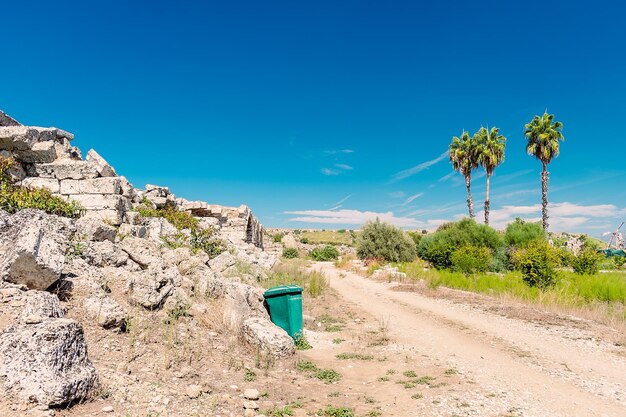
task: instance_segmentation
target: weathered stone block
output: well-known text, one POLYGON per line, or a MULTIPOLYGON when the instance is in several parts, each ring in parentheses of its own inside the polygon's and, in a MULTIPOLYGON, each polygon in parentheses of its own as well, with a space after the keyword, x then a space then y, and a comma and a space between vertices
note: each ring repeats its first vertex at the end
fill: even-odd
POLYGON ((99 219, 87 217, 80 217, 75 224, 77 234, 81 235, 89 241, 101 242, 107 240, 111 242, 115 241, 117 231, 115 228, 99 219))
POLYGON ((0 337, 0 374, 3 378, 5 387, 12 393, 27 401, 34 401, 47 406, 61 405, 86 398, 97 384, 96 370, 88 357, 87 348, 82 327, 72 319, 46 319, 38 324, 19 324, 11 326, 4 331, 0 337))
POLYGON ((123 223, 124 215, 124 211, 116 210, 88 210, 84 215, 85 218, 92 218, 99 219, 105 222, 113 225, 118 226, 123 223))
POLYGON ((37 210, 23 210, 8 217, 7 222, 0 230, 0 274, 0 278, 13 283, 26 285, 30 289, 45 290, 60 277, 65 259, 65 255, 70 237, 74 230, 69 219, 46 214, 37 210))
POLYGON ((84 179, 97 178, 99 174, 96 166, 88 161, 61 160, 56 162, 35 165, 35 171, 37 176, 46 178, 67 179, 84 179))
POLYGON ((118 176, 112 166, 109 165, 107 161, 103 158, 94 150, 90 149, 86 157, 86 161, 93 163, 97 167, 97 171, 101 177, 113 177, 118 176))
POLYGON ((0 126, 18 126, 22 125, 19 122, 0 110, 0 126))
POLYGON ((127 315, 121 306, 112 298, 106 294, 102 294, 101 296, 86 298, 83 305, 88 312, 95 317, 100 326, 107 329, 112 328, 120 328, 126 323, 127 315))
POLYGON ((49 163, 54 161, 57 157, 55 142, 53 141, 47 141, 43 142, 40 142, 33 144, 31 149, 27 150, 22 150, 16 151, 16 159, 25 163, 49 163))
POLYGON ((282 329, 274 324, 268 319, 257 317, 251 317, 243 322, 242 327, 242 331, 244 340, 253 346, 270 355, 277 358, 290 356, 295 353, 295 346, 292 338, 282 329))
POLYGON ((79 202, 86 210, 108 210, 125 211, 130 209, 130 201, 126 198, 120 195, 83 194, 76 195, 70 195, 69 199, 79 202))
POLYGON ((121 194, 122 192, 120 177, 108 177, 106 178, 100 178, 80 180, 74 180, 70 179, 61 181, 60 194, 121 194))
POLYGON ((34 177, 28 177, 23 179, 21 183, 22 186, 34 188, 44 188, 48 189, 51 193, 60 193, 60 188, 59 181, 55 179, 44 178, 34 177))

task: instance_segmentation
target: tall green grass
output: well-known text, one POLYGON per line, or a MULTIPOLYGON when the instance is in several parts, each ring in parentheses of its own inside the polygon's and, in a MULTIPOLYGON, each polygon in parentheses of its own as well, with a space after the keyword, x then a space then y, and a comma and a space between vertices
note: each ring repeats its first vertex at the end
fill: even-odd
POLYGON ((567 271, 559 271, 557 280, 554 286, 542 290, 538 288, 528 286, 523 280, 520 272, 515 271, 504 274, 485 273, 469 275, 443 270, 425 269, 421 262, 412 262, 397 265, 399 270, 406 273, 408 278, 415 280, 424 280, 430 288, 436 288, 441 286, 491 295, 508 295, 524 301, 532 301, 559 306, 574 307, 583 307, 591 305, 605 304, 609 311, 616 312, 621 318, 626 319, 626 274, 621 272, 600 273, 592 275, 580 275, 567 271))
POLYGON ((260 284, 266 288, 282 285, 297 285, 303 288, 305 293, 314 298, 320 296, 328 287, 328 282, 326 278, 321 272, 306 270, 307 262, 299 259, 293 259, 284 262, 276 267, 260 284))

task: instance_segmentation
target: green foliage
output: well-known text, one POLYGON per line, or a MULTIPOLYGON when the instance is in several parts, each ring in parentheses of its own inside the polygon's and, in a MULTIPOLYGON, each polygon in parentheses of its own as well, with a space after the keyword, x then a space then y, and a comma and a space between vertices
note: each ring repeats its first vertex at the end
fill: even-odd
POLYGON ((74 201, 66 201, 60 197, 54 196, 49 190, 41 188, 32 188, 14 185, 10 182, 8 171, 14 166, 14 161, 10 158, 0 157, 0 209, 13 213, 25 209, 38 209, 50 214, 71 218, 79 218, 84 212, 83 207, 78 203, 74 201))
POLYGON ((411 239, 412 239, 416 246, 416 249, 419 244, 421 240, 424 235, 421 231, 410 231, 406 232, 411 239))
POLYGON ((167 317, 163 320, 164 324, 173 324, 178 321, 182 317, 188 317, 189 313, 190 305, 181 301, 182 300, 177 300, 175 306, 167 312, 167 317))
POLYGON ((337 382, 341 380, 341 375, 336 371, 332 369, 318 369, 313 376, 318 379, 322 380, 324 383, 329 384, 337 382))
POLYGON ((451 256, 451 262, 452 270, 468 274, 472 274, 487 271, 491 265, 493 258, 493 256, 490 249, 485 247, 479 247, 471 245, 465 245, 453 252, 451 256))
POLYGON ((382 222, 378 219, 374 221, 367 222, 363 227, 357 239, 357 256, 361 259, 375 259, 388 262, 408 262, 416 258, 416 249, 414 241, 400 229, 390 224, 382 222))
POLYGON ((199 228, 197 219, 187 212, 180 211, 174 208, 167 208, 155 209, 146 203, 136 209, 142 217, 160 217, 164 218, 173 225, 176 229, 181 230, 186 229, 195 230, 199 228))
POLYGON ((556 268, 559 262, 559 257, 557 251, 545 241, 535 241, 528 245, 528 247, 517 251, 514 256, 516 266, 522 273, 523 280, 531 287, 546 288, 554 285, 557 278, 556 268))
POLYGON ((433 234, 424 236, 421 240, 418 249, 418 255, 423 259, 429 262, 437 269, 450 268, 452 265, 452 255, 457 249, 467 245, 488 248, 493 253, 499 252, 503 246, 503 242, 496 230, 488 226, 478 224, 473 220, 467 218, 457 222, 444 224, 433 234))
POLYGON ((546 240, 546 234, 540 222, 535 223, 533 222, 527 222, 520 218, 516 218, 514 222, 510 223, 507 227, 505 232, 504 239, 505 244, 509 246, 513 246, 517 248, 525 248, 532 242, 539 240, 546 240))
POLYGON ((279 243, 281 242, 284 235, 283 233, 277 233, 273 235, 272 234, 272 239, 274 243, 279 243))
POLYGON ((571 265, 575 273, 582 275, 586 274, 591 275, 598 273, 599 269, 600 262, 604 259, 604 255, 591 248, 584 248, 572 260, 571 265))
POLYGON ((339 255, 337 248, 331 245, 327 245, 323 248, 319 247, 314 248, 310 253, 310 255, 314 260, 319 261, 329 261, 338 259, 339 255))
POLYGON ((305 267, 306 262, 298 258, 290 261, 286 261, 276 266, 272 272, 267 275, 260 283, 263 287, 268 288, 281 285, 297 285, 303 288, 306 294, 314 298, 320 296, 328 287, 328 280, 321 272, 308 270, 305 267))
POLYGON ((214 236, 215 232, 213 229, 205 229, 196 228, 192 229, 189 241, 192 251, 197 251, 202 250, 211 258, 213 258, 224 252, 227 248, 226 243, 220 239, 219 239, 214 236))
POLYGON ((300 335, 295 338, 295 346, 297 350, 307 350, 312 349, 312 347, 304 335, 300 335))
POLYGON ((289 259, 298 258, 299 256, 298 250, 295 248, 284 248, 282 256, 285 258, 289 259))
POLYGON ((243 376, 244 381, 248 382, 252 382, 256 380, 257 378, 257 377, 256 373, 252 370, 247 368, 244 373, 244 378, 243 376))
POLYGON ((336 407, 329 405, 326 408, 317 410, 315 415, 326 417, 353 417, 355 416, 354 412, 352 408, 342 407, 336 407))

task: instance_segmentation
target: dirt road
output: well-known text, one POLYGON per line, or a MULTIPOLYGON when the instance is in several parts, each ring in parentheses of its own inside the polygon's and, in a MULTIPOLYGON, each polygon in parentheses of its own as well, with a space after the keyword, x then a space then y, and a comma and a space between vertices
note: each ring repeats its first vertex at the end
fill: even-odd
POLYGON ((501 316, 472 305, 432 298, 412 292, 393 291, 395 284, 377 282, 347 271, 337 269, 332 263, 315 263, 314 268, 324 272, 333 288, 347 301, 354 304, 368 313, 387 321, 390 334, 398 344, 414 349, 424 356, 459 370, 470 378, 486 392, 503 393, 514 415, 533 416, 626 416, 626 359, 617 353, 614 345, 600 340, 579 326, 563 324, 541 324, 501 316))

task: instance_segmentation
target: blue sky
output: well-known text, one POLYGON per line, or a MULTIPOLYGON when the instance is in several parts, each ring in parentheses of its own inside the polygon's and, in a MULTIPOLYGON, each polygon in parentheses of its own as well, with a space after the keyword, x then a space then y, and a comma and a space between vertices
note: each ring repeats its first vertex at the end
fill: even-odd
MULTIPOLYGON (((623 2, 521 1, 428 2, 316 1, 216 2, 26 1, 3 3, 0 108, 27 124, 61 127, 76 134, 75 144, 84 150, 94 148, 136 186, 152 183, 167 185, 179 196, 227 205, 249 204, 265 225, 286 227, 353 228, 376 215, 407 228, 429 228, 466 214, 464 186, 443 155, 452 136, 484 126, 498 126, 507 138, 506 160, 492 179, 492 221, 499 227, 519 215, 533 220, 540 216, 540 164, 524 153, 523 124, 547 109, 565 124, 561 156, 550 165, 551 229, 598 234, 614 229, 626 212, 625 168, 622 147, 625 141, 626 89, 626 7, 623 2)), ((485 179, 476 171, 473 185, 476 207, 482 207, 485 179)))

